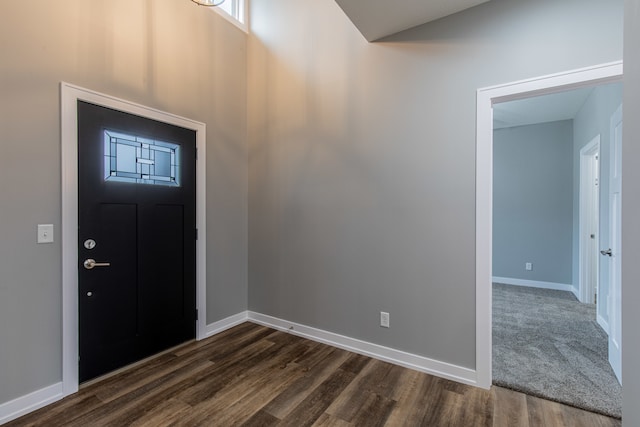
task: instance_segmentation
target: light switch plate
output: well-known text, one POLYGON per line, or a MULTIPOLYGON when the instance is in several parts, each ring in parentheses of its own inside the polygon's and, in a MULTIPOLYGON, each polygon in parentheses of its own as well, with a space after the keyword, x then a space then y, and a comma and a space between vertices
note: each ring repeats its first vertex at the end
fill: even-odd
POLYGON ((37 227, 37 243, 41 244, 42 243, 50 243, 54 242, 54 228, 53 224, 39 224, 37 227))

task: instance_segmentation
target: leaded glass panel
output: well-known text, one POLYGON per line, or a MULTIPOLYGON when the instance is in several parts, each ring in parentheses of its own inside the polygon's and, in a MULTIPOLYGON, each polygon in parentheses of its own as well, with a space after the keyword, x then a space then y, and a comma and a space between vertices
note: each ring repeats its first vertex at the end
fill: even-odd
POLYGON ((109 130, 104 130, 104 176, 106 181, 114 181, 145 184, 179 186, 180 154, 180 145, 151 139, 109 130))

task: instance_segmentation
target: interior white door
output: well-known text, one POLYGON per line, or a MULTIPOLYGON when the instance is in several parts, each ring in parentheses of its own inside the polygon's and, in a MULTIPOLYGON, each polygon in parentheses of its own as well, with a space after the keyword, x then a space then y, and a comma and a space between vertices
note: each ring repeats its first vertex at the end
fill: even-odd
POLYGON ((622 137, 622 106, 620 106, 613 115, 611 119, 611 132, 610 185, 610 200, 609 204, 610 214, 610 248, 602 253, 609 256, 609 287, 610 291, 609 306, 609 361, 620 383, 622 383, 621 370, 621 354, 622 350, 621 317, 621 195, 621 159, 622 137))

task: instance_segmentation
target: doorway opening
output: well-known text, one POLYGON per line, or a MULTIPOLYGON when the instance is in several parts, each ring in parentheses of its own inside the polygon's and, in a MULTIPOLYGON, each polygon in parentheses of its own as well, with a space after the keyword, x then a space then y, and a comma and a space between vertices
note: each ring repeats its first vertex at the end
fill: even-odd
POLYGON ((492 382, 492 318, 493 206, 493 108, 494 104, 585 87, 608 83, 621 82, 623 73, 622 61, 587 68, 481 89, 477 93, 477 138, 476 161, 476 363, 477 385, 489 389, 492 382))
MULTIPOLYGON (((603 66, 488 89, 492 95, 478 91, 478 163, 477 220, 486 212, 493 228, 486 235, 489 245, 477 247, 477 279, 478 303, 486 296, 497 298, 495 307, 488 300, 491 332, 498 335, 488 338, 489 352, 495 371, 488 379, 512 388, 522 385, 522 391, 580 406, 584 396, 581 390, 597 389, 584 403, 584 408, 614 416, 621 416, 621 390, 611 368, 616 366, 610 355, 607 360, 607 339, 611 356, 611 341, 597 323, 595 305, 590 306, 579 323, 589 324, 578 340, 599 350, 600 364, 591 364, 590 353, 564 346, 565 341, 574 341, 572 330, 563 335, 564 328, 550 326, 556 317, 558 327, 574 321, 572 318, 562 319, 554 313, 573 312, 552 301, 541 302, 546 295, 535 291, 536 298, 523 305, 517 313, 508 313, 515 300, 505 305, 504 300, 513 297, 502 284, 493 290, 493 276, 515 277, 514 281, 496 282, 535 288, 570 290, 583 302, 592 304, 597 301, 594 295, 598 289, 598 264, 605 261, 598 252, 598 213, 611 211, 606 201, 598 204, 600 144, 599 135, 592 139, 584 137, 595 130, 609 133, 609 116, 621 100, 621 84, 603 85, 619 81, 622 73, 621 64, 607 64, 603 66), (543 367, 535 368, 534 361, 550 359, 544 366, 550 367, 564 360, 573 360, 579 375, 570 375, 563 382, 560 376, 541 380, 539 384, 533 384, 537 373, 551 370, 543 367), (555 117, 547 113, 573 96, 586 90, 589 94, 572 117, 555 117), (483 213, 482 189, 483 159, 491 173, 487 187, 490 205, 483 213), (527 335, 529 331, 542 338, 521 351, 510 342, 521 342, 518 337, 527 335), (522 315, 526 327, 516 335, 509 334, 512 317, 522 315), (486 255, 489 293, 482 295, 482 257, 486 255), (531 112, 532 118, 547 117, 522 124, 522 112, 533 105, 545 114, 531 112), (525 262, 524 251, 543 267, 532 275, 531 262, 525 262), (523 141, 531 141, 539 146, 544 156, 529 147, 522 151, 523 141), (569 137, 557 131, 550 138, 548 128, 569 127, 569 137), (549 209, 536 217, 536 207, 554 200, 549 209), (579 376, 591 385, 602 384, 600 388, 573 384, 579 376), (488 101, 487 122, 482 123, 483 101, 488 101), (489 156, 483 158, 481 142, 485 135, 489 156), (504 167, 510 158, 521 162, 520 167, 504 167), (540 102, 551 100, 553 105, 540 110, 540 102), (564 158, 564 165, 555 163, 555 155, 564 158), (563 170, 574 170, 575 176, 563 174, 563 170), (531 137, 532 132, 542 132, 543 137, 531 137), (569 152, 555 147, 568 144, 569 152), (556 334, 535 333, 555 329, 556 334), (505 170, 511 173, 511 181, 505 179, 505 170), (527 366, 529 360, 531 367, 519 369, 511 365, 527 366), (504 129, 493 130, 505 120, 504 129), (514 180, 524 184, 520 192, 514 180), (606 378, 594 383, 588 378, 606 378), (548 144, 552 138, 558 138, 558 143, 548 144), (556 246, 563 246, 562 252, 555 251, 556 246), (530 227, 529 234, 519 232, 530 227), (584 365, 575 361, 585 359, 584 365), (481 132, 484 125, 489 132, 481 132)), ((482 242, 483 222, 477 221, 478 243, 482 242)), ((577 319, 585 307, 575 301, 577 319)), ((611 241, 606 224, 604 245, 611 241)), ((612 306, 612 315, 621 310, 612 306)), ((478 363, 479 380, 483 373, 478 363)), ((524 296, 520 287, 515 294, 524 296)), ((562 368, 558 373, 572 370, 562 368)))

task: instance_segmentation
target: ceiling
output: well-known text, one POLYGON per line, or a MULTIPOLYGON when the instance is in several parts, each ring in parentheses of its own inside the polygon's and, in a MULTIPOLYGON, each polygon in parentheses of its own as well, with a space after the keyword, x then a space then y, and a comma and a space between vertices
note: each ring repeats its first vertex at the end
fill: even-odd
POLYGON ((371 42, 413 27, 427 23, 489 1, 490 0, 335 0, 367 40, 371 42))
POLYGON ((502 103, 498 103, 493 106, 494 128, 495 129, 565 120, 574 119, 578 112, 594 89, 593 87, 587 87, 578 89, 530 98, 502 103))

